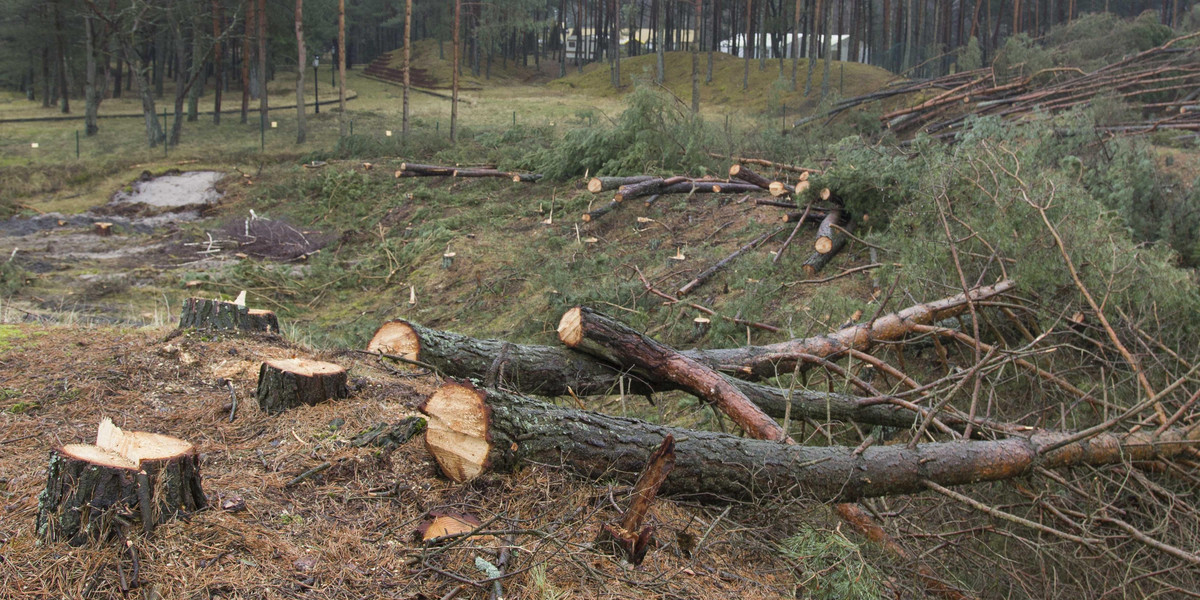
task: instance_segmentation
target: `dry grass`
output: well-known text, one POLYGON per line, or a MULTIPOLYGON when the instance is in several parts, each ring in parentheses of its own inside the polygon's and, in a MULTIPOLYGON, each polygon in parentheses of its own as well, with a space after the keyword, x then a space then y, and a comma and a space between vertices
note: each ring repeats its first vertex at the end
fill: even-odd
MULTIPOLYGON (((476 581, 485 577, 472 566, 476 556, 494 561, 503 534, 472 540, 445 551, 414 542, 413 529, 432 511, 473 513, 494 530, 513 531, 511 577, 502 582, 508 596, 518 598, 583 597, 697 597, 764 598, 790 594, 793 565, 775 551, 768 523, 749 506, 727 513, 689 559, 684 549, 702 537, 719 512, 660 501, 653 512, 658 544, 642 567, 632 570, 588 549, 601 521, 613 519, 627 489, 572 481, 553 468, 528 468, 512 475, 489 476, 462 486, 440 479, 419 438, 391 451, 351 447, 346 441, 379 422, 394 423, 409 415, 437 383, 432 376, 400 377, 354 355, 318 356, 350 367, 354 393, 350 399, 268 418, 253 405, 256 366, 264 359, 310 353, 277 338, 250 338, 187 334, 163 344, 164 329, 124 330, 22 325, 2 354, 0 417, 0 495, 6 508, 0 518, 0 595, 7 599, 143 597, 154 588, 165 598, 438 598, 459 584, 452 575, 476 581), (211 508, 161 526, 149 537, 130 531, 131 551, 110 543, 74 548, 61 544, 39 545, 33 529, 48 451, 57 445, 91 440, 96 422, 107 415, 124 428, 168 433, 196 443, 203 455, 203 476, 211 508), (291 478, 326 460, 335 466, 292 488, 285 485, 291 478), (221 379, 233 381, 240 404, 235 422, 228 423, 229 397, 221 379), (243 513, 221 510, 222 501, 238 497, 246 501, 243 513), (122 594, 122 575, 131 595, 122 594)), ((463 597, 483 597, 468 584, 463 597)))

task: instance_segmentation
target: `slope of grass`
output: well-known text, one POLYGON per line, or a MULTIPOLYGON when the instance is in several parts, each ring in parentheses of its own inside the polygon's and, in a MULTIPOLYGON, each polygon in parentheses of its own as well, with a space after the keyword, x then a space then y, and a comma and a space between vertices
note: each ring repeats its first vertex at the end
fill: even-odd
MULTIPOLYGON (((782 60, 782 73, 779 59, 768 60, 762 70, 757 59, 750 60, 749 85, 747 91, 742 88, 746 60, 722 53, 714 53, 712 83, 705 83, 707 68, 707 53, 700 55, 701 109, 718 105, 724 110, 777 114, 781 105, 786 105, 789 115, 805 114, 820 104, 820 91, 824 68, 823 62, 815 63, 811 91, 807 96, 803 94, 808 66, 807 58, 797 63, 797 90, 791 90, 792 60, 782 60)), ((585 65, 582 73, 570 70, 567 77, 551 82, 548 86, 591 96, 616 96, 632 91, 634 78, 653 80, 656 69, 656 56, 651 54, 621 59, 622 88, 618 91, 612 88, 608 63, 585 65)), ((832 61, 830 76, 830 90, 843 98, 878 90, 896 77, 895 73, 863 63, 832 61)), ((691 54, 686 52, 667 52, 665 56, 665 87, 685 102, 691 103, 691 54)))

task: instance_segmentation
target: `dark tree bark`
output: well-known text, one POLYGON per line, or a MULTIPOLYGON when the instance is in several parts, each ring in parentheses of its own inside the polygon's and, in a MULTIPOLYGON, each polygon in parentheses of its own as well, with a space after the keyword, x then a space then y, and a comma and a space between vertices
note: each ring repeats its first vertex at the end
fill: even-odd
POLYGON ((403 87, 402 110, 402 137, 406 142, 409 131, 409 104, 410 82, 411 54, 411 33, 412 11, 412 0, 406 0, 405 7, 405 13, 403 62, 403 87))
POLYGON ((345 136, 347 124, 346 111, 346 59, 345 36, 345 0, 339 0, 338 9, 338 29, 337 54, 339 85, 339 136, 345 136))
POLYGON ((144 432, 123 432, 106 419, 101 424, 96 444, 71 444, 52 450, 48 468, 46 489, 40 494, 36 529, 40 538, 48 542, 64 541, 77 546, 95 540, 103 541, 116 534, 120 524, 114 519, 134 514, 146 532, 181 513, 187 514, 205 508, 206 500, 201 484, 199 455, 191 443, 172 437, 144 432))
POLYGON ((1070 442, 1071 433, 1045 432, 995 441, 964 441, 921 444, 915 447, 874 445, 862 450, 846 446, 808 447, 672 427, 552 405, 508 393, 452 381, 439 388, 421 408, 428 417, 427 446, 445 474, 456 481, 467 481, 487 471, 507 472, 526 464, 561 465, 584 478, 632 481, 642 469, 644 458, 671 435, 675 441, 675 467, 659 491, 665 495, 709 502, 726 502, 771 497, 809 498, 824 502, 851 502, 863 498, 920 493, 927 489, 926 480, 947 487, 1010 479, 1029 474, 1037 467, 1057 469, 1169 458, 1186 453, 1200 438, 1200 428, 1166 430, 1157 437, 1146 431, 1124 436, 1102 433, 1083 441, 1070 442))
MULTIPOLYGON (((676 383, 652 378, 645 373, 628 371, 573 350, 556 346, 522 345, 501 340, 473 338, 459 334, 431 329, 407 321, 398 320, 383 323, 366 349, 430 366, 446 376, 481 380, 526 394, 554 397, 572 395, 584 396, 617 394, 622 388, 626 393, 643 395, 680 389, 676 383)), ((801 389, 786 390, 726 377, 724 377, 771 417, 783 418, 791 403, 790 413, 793 419, 814 418, 898 427, 909 427, 921 416, 916 412, 893 403, 865 401, 850 395, 801 389)), ((966 423, 950 414, 940 417, 951 428, 960 428, 966 423)))
POLYGON ((269 112, 267 87, 267 33, 266 0, 258 0, 256 19, 257 32, 259 81, 261 82, 260 107, 260 126, 264 126, 269 120, 269 112))
POLYGON ((179 328, 255 331, 279 333, 279 325, 275 314, 268 310, 248 309, 243 305, 227 302, 196 298, 188 298, 183 303, 179 328))
POLYGON ((223 5, 222 0, 212 0, 212 33, 214 42, 213 53, 213 59, 215 79, 213 125, 220 125, 222 96, 224 89, 224 70, 225 66, 224 47, 221 34, 224 20, 223 5))
POLYGON ((245 125, 248 121, 248 111, 251 87, 250 78, 250 64, 253 33, 255 29, 255 11, 252 7, 254 0, 245 0, 243 8, 244 16, 244 22, 242 40, 241 80, 242 88, 240 122, 245 125))
POLYGON ((331 399, 345 398, 349 395, 346 370, 336 364, 302 359, 267 360, 260 367, 256 395, 261 410, 269 414, 277 414, 289 409, 303 405, 315 405, 331 399))
POLYGON ((306 140, 307 133, 304 94, 304 84, 307 60, 305 41, 303 31, 303 0, 295 0, 295 14, 294 29, 297 42, 297 53, 298 59, 296 85, 297 131, 297 144, 303 144, 306 140))

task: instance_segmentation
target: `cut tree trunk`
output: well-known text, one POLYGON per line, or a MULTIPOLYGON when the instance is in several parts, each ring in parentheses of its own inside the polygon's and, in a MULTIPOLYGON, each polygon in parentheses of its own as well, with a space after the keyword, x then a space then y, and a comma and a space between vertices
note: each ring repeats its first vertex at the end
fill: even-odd
MULTIPOLYGON (((631 372, 573 350, 556 346, 522 345, 500 340, 474 338, 455 333, 431 329, 403 320, 384 322, 371 341, 368 350, 431 366, 445 376, 492 381, 499 386, 522 393, 553 397, 572 395, 584 396, 616 394, 624 386, 626 393, 643 395, 681 389, 679 385, 641 372, 631 372)), ((851 395, 803 389, 788 390, 724 377, 771 417, 782 419, 791 403, 790 415, 794 419, 811 418, 821 420, 846 421, 903 428, 911 427, 920 417, 919 413, 893 403, 863 400, 851 395)), ((965 420, 944 413, 940 419, 953 428, 962 430, 965 420)))
POLYGON ((756 186, 764 190, 769 190, 772 181, 759 174, 754 172, 748 168, 739 164, 735 164, 729 167, 729 178, 738 179, 756 186))
POLYGON ((112 232, 113 223, 109 222, 94 222, 94 230, 97 235, 104 237, 111 236, 112 232))
POLYGON ((331 399, 344 398, 349 395, 347 384, 347 374, 345 369, 335 364, 305 359, 266 360, 260 367, 256 396, 260 407, 265 413, 276 414, 301 405, 315 405, 331 399))
POLYGON ((196 298, 189 298, 184 301, 179 327, 186 328, 225 330, 259 331, 271 333, 279 333, 279 325, 276 315, 271 311, 255 309, 249 309, 243 305, 229 302, 196 298))
POLYGON ((831 210, 821 222, 818 228, 817 236, 814 246, 816 252, 822 254, 827 254, 832 252, 833 244, 833 240, 835 232, 834 225, 841 225, 845 219, 843 211, 839 210, 831 210))
MULTIPOLYGON (((813 252, 805 261, 802 265, 805 274, 810 278, 815 277, 845 246, 848 240, 846 233, 834 229, 826 252, 821 252, 818 245, 818 250, 813 252)), ((854 221, 849 221, 845 227, 846 231, 853 231, 854 221)), ((820 244, 820 238, 817 243, 820 244)))
POLYGON ((587 190, 592 193, 597 193, 617 189, 624 186, 662 178, 649 175, 641 175, 639 176, 617 177, 594 177, 589 180, 587 184, 587 190))
POLYGON ((711 502, 743 501, 772 497, 809 498, 824 502, 851 502, 862 498, 920 493, 926 489, 925 480, 948 486, 1012 479, 1028 474, 1038 467, 1053 469, 1163 459, 1181 455, 1200 442, 1200 428, 1167 430, 1157 436, 1141 432, 1125 436, 1105 433, 1040 454, 1040 450, 1069 439, 1070 433, 1046 432, 994 441, 964 441, 922 444, 910 449, 901 445, 874 445, 862 450, 847 446, 807 447, 658 425, 637 420, 556 406, 504 392, 478 388, 469 383, 451 381, 442 385, 421 408, 429 418, 426 444, 442 470, 450 478, 461 483, 488 471, 507 472, 525 464, 562 465, 584 478, 633 481, 644 466, 644 458, 671 435, 675 440, 676 466, 659 491, 664 495, 711 502))
POLYGON ((199 469, 200 457, 191 443, 172 437, 147 432, 123 431, 106 418, 99 426, 96 444, 69 444, 52 451, 48 469, 46 489, 39 497, 39 510, 36 523, 37 534, 47 542, 65 541, 72 545, 81 545, 92 540, 106 541, 120 526, 118 518, 127 522, 140 522, 145 532, 181 513, 191 513, 206 506, 199 469))
POLYGON ((782 441, 787 439, 787 434, 779 424, 769 417, 743 393, 728 380, 706 366, 664 345, 637 332, 620 322, 586 307, 574 307, 564 314, 557 328, 559 338, 566 346, 583 351, 628 369, 643 371, 661 380, 672 381, 685 390, 711 403, 727 415, 745 431, 756 438, 782 441))
POLYGON ((457 168, 453 167, 433 165, 410 163, 405 162, 400 164, 400 170, 423 176, 453 176, 457 168))
POLYGON ((619 207, 623 203, 613 200, 601 206, 582 215, 581 220, 585 222, 590 222, 610 212, 619 207))

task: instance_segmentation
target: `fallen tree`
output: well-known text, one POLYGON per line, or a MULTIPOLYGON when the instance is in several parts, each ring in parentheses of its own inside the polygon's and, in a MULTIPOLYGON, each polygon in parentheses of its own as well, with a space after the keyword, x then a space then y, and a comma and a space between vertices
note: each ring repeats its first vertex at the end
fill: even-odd
MULTIPOLYGON (((633 373, 571 349, 555 346, 513 344, 504 340, 482 339, 428 328, 402 319, 383 323, 368 345, 367 351, 432 368, 447 376, 493 382, 520 393, 552 397, 570 395, 588 396, 616 394, 623 387, 620 378, 625 377, 625 393, 644 395, 681 389, 678 385, 641 372, 633 373)), ((925 412, 913 405, 890 398, 868 400, 845 394, 804 389, 787 390, 732 378, 725 374, 725 379, 771 417, 783 419, 791 403, 790 415, 794 419, 834 420, 903 428, 911 427, 925 412)), ((967 422, 958 416, 943 413, 939 419, 952 429, 961 429, 967 422)))
POLYGON ((451 381, 442 385, 421 407, 428 418, 427 446, 445 474, 456 481, 467 481, 487 471, 510 471, 524 464, 560 464, 588 479, 613 478, 633 482, 649 456, 668 435, 675 437, 675 468, 660 489, 662 494, 712 502, 723 502, 770 497, 803 497, 825 502, 849 502, 864 498, 919 493, 933 484, 951 486, 1010 479, 1031 473, 1036 468, 1057 469, 1169 458, 1181 455, 1200 442, 1200 427, 1168 429, 1157 435, 1142 431, 1122 437, 1108 432, 1071 442, 1072 433, 1046 432, 994 441, 964 441, 903 446, 871 446, 861 451, 849 446, 807 447, 666 426, 553 405, 505 392, 479 388, 469 383, 451 381))

